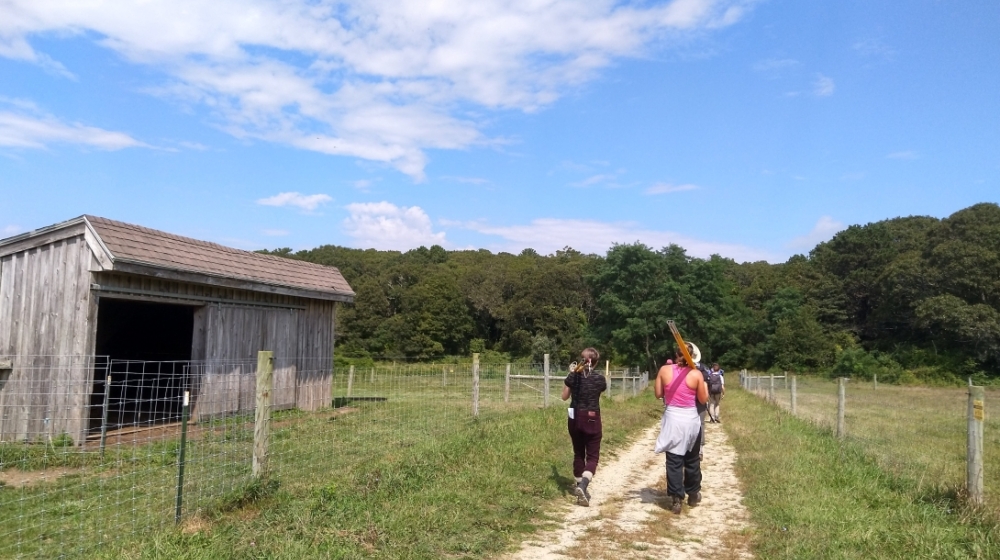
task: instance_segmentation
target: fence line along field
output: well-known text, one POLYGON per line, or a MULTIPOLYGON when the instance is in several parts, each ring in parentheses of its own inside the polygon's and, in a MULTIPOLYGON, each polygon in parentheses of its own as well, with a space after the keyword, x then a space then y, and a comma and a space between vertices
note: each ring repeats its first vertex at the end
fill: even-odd
MULTIPOLYGON (((314 376, 300 370, 299 375, 275 375, 269 393, 275 396, 268 413, 267 478, 254 477, 255 429, 260 430, 254 394, 258 371, 256 363, 205 364, 201 363, 141 364, 142 371, 156 369, 156 377, 130 376, 127 387, 101 385, 93 394, 107 396, 93 400, 87 439, 83 441, 45 431, 0 442, 0 558, 111 556, 139 545, 154 530, 238 505, 276 483, 293 490, 325 484, 325 472, 386 485, 406 477, 385 460, 394 450, 433 445, 441 438, 478 422, 493 422, 509 415, 545 406, 548 385, 550 406, 557 402, 566 368, 547 364, 482 364, 472 361, 459 364, 394 363, 336 369, 331 380, 332 402, 311 412, 293 407, 302 391, 312 391, 314 376), (190 406, 183 406, 181 393, 190 395, 190 406), (190 371, 215 372, 192 377, 190 371), (198 391, 211 383, 211 391, 198 391)), ((43 391, 77 395, 92 389, 40 384, 7 382, 2 388, 7 396, 19 391, 17 402, 52 403, 59 399, 30 397, 43 391)), ((645 389, 647 377, 636 370, 607 367, 614 399, 633 397, 645 389)), ((18 411, 17 418, 39 417, 50 423, 61 411, 50 407, 42 411, 18 411)))
MULTIPOLYGON (((931 496, 952 499, 965 494, 967 474, 969 387, 923 387, 880 384, 874 381, 852 379, 846 382, 843 428, 847 439, 858 444, 887 471, 913 481, 931 496)), ((783 379, 776 380, 773 396, 776 405, 789 410, 792 406, 792 386, 795 390, 795 415, 837 434, 838 416, 838 380, 800 374, 787 384, 783 379)), ((990 388, 985 391, 984 447, 985 463, 984 477, 985 503, 990 510, 1000 510, 1000 470, 995 459, 1000 456, 1000 422, 988 413, 1000 405, 1000 391, 990 388)), ((770 376, 747 375, 746 387, 763 398, 770 398, 770 376)))

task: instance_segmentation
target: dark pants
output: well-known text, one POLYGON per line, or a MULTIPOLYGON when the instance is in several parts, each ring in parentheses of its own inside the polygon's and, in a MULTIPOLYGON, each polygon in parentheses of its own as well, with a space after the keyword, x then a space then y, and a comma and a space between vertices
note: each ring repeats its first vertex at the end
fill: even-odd
POLYGON ((580 478, 585 470, 595 475, 599 459, 602 436, 602 425, 599 411, 587 411, 577 409, 575 413, 575 419, 568 419, 568 430, 572 441, 574 453, 573 469, 574 477, 580 478))
POLYGON ((700 469, 700 445, 697 444, 683 456, 666 452, 666 471, 668 495, 684 498, 685 492, 689 495, 700 491, 702 477, 700 469))

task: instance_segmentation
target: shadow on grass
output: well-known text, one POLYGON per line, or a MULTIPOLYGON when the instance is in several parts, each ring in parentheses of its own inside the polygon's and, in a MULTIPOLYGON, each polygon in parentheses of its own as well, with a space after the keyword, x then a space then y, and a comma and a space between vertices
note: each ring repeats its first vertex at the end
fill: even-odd
POLYGON ((575 479, 571 477, 567 477, 560 474, 555 463, 550 464, 551 472, 549 479, 555 483, 563 496, 567 496, 573 493, 573 488, 575 485, 575 479))

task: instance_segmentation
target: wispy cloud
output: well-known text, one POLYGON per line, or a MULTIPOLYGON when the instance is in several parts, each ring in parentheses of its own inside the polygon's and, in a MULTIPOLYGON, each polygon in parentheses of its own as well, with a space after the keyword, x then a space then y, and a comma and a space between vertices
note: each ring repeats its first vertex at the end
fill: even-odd
POLYGON ((480 185, 489 184, 490 180, 484 178, 476 177, 452 176, 443 176, 442 179, 464 184, 480 185))
POLYGON ((677 185, 666 183, 658 183, 643 191, 648 195, 655 195, 664 194, 687 191, 696 190, 700 188, 699 186, 692 184, 683 184, 677 185))
POLYGON ((889 46, 877 39, 866 39, 857 41, 852 46, 853 50, 863 57, 870 58, 879 59, 885 62, 891 62, 895 57, 898 51, 893 47, 889 46))
POLYGON ((780 72, 780 71, 800 66, 799 61, 791 58, 770 58, 758 61, 752 65, 752 69, 757 72, 769 74, 775 74, 780 72))
POLYGON ((385 201, 374 203, 355 203, 345 206, 350 215, 343 221, 343 230, 355 240, 356 247, 398 250, 408 250, 419 246, 448 245, 444 232, 434 232, 431 220, 424 210, 418 206, 401 207, 385 201))
POLYGON ((306 195, 296 192, 283 192, 273 196, 256 200, 258 205, 279 207, 290 206, 294 206, 306 211, 313 211, 320 205, 333 201, 333 198, 325 194, 318 194, 306 195))
POLYGON ((33 102, 15 99, 0 98, 0 146, 16 148, 42 149, 54 144, 67 144, 90 147, 110 151, 133 147, 148 147, 147 145, 124 133, 81 124, 64 122, 42 111, 33 102), (5 105, 10 108, 3 109, 5 105))
POLYGON ((863 180, 867 176, 866 172, 862 171, 858 171, 856 172, 850 172, 843 174, 840 178, 844 181, 851 181, 851 182, 863 180))
POLYGON ((0 236, 5 237, 9 237, 20 233, 24 230, 20 226, 11 224, 3 227, 0 231, 0 236))
POLYGON ((887 159, 908 160, 914 160, 919 158, 919 154, 917 152, 910 150, 904 151, 898 151, 890 153, 885 156, 887 159))
POLYGON ((276 236, 274 237, 286 236, 290 234, 289 230, 277 229, 265 229, 261 232, 267 236, 276 236))
POLYGON ((614 173, 606 173, 602 174, 596 174, 577 182, 571 183, 572 186, 577 187, 587 187, 602 184, 613 184, 617 180, 618 175, 614 173))
POLYGON ((675 0, 664 2, 481 0, 473 3, 449 0, 434 3, 348 0, 333 2, 305 0, 148 0, 141 2, 81 2, 74 0, 5 0, 0 21, 0 56, 35 62, 58 70, 62 67, 32 46, 33 38, 73 36, 119 53, 129 63, 151 67, 167 76, 165 82, 148 84, 142 89, 211 109, 221 128, 239 138, 278 143, 317 152, 381 162, 422 181, 429 149, 459 149, 496 142, 482 134, 490 110, 537 111, 591 80, 619 59, 644 56, 674 37, 730 26, 743 19, 754 3, 749 0, 675 0))
POLYGON ((818 74, 816 79, 813 83, 813 94, 819 97, 825 97, 833 95, 835 88, 835 83, 833 79, 822 74, 818 74))
POLYGON ((785 246, 791 249, 810 249, 820 243, 828 240, 846 227, 843 223, 836 220, 829 216, 822 216, 818 220, 813 228, 808 234, 796 237, 785 246))
POLYGON ((464 224, 468 228, 483 234, 498 237, 504 240, 501 245, 503 250, 516 253, 525 248, 532 248, 543 254, 549 254, 568 246, 586 253, 604 254, 614 243, 630 243, 638 241, 657 248, 675 243, 685 248, 690 255, 704 258, 717 254, 742 262, 764 260, 777 262, 779 257, 766 251, 742 245, 707 241, 671 231, 648 229, 631 222, 606 222, 590 220, 543 218, 534 220, 528 224, 504 226, 492 226, 481 223, 464 224))

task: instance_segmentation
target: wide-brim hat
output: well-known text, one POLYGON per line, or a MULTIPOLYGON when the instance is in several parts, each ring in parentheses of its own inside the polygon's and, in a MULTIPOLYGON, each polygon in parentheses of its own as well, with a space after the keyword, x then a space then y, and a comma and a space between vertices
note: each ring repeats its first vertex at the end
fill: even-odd
MULTIPOLYGON (((686 342, 686 344, 693 360, 697 363, 701 363, 701 354, 700 350, 694 343, 690 342, 686 342)), ((692 366, 695 364, 691 364, 692 366)))

